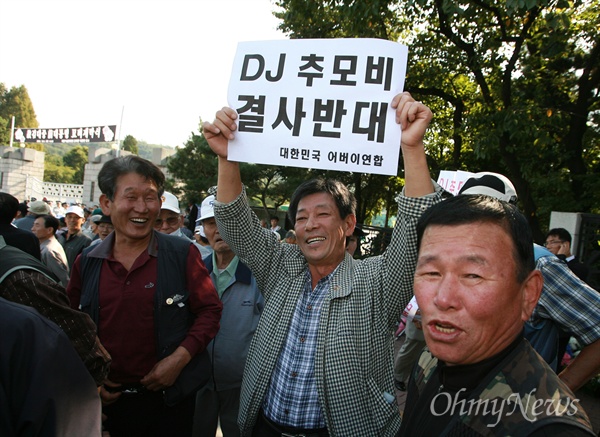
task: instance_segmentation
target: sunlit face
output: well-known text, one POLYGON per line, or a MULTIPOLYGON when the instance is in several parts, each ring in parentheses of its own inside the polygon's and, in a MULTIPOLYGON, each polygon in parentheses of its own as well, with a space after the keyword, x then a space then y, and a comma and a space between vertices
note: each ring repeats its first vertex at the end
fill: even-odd
POLYGON ((221 238, 216 222, 214 218, 203 219, 202 224, 204 228, 204 232, 209 243, 209 244, 216 253, 222 253, 227 252, 231 250, 227 243, 221 238))
POLYGON ((355 215, 351 214, 345 218, 341 218, 339 211, 331 195, 323 192, 308 195, 299 200, 296 216, 296 221, 294 229, 296 233, 296 241, 309 264, 317 266, 337 266, 345 256, 346 237, 352 235, 356 221, 355 215))
POLYGON ((74 213, 68 213, 65 217, 65 222, 69 233, 72 234, 77 234, 81 229, 84 219, 76 214, 74 213))
POLYGON ((110 215, 117 238, 123 238, 137 240, 149 238, 160 210, 161 204, 156 183, 136 173, 128 173, 117 178, 114 200, 110 200, 103 194, 100 199, 104 214, 110 215))
POLYGON ((507 232, 497 224, 485 223, 475 223, 455 226, 430 226, 425 230, 419 251, 414 284, 415 295, 422 313, 422 321, 426 342, 433 355, 451 365, 477 363, 502 351, 520 334, 524 321, 528 319, 537 301, 542 284, 539 271, 535 271, 521 284, 517 282, 517 271, 513 251, 513 243, 507 232))
POLYGON ((54 233, 54 231, 52 227, 46 228, 44 218, 40 217, 35 220, 31 230, 37 237, 40 242, 44 241, 50 238, 54 233))
POLYGON ((170 234, 175 232, 183 226, 183 217, 179 214, 173 211, 166 209, 161 209, 159 216, 155 223, 155 229, 160 232, 166 234, 170 234))

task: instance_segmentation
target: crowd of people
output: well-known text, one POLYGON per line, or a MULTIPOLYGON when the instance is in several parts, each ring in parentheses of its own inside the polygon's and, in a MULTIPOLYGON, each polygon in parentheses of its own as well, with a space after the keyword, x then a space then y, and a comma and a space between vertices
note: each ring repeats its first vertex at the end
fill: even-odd
POLYGON ((356 202, 351 191, 337 180, 319 178, 303 182, 292 195, 288 213, 290 231, 282 228, 277 215, 261 220, 250 207, 237 162, 228 161, 228 142, 236 136, 237 113, 229 107, 218 111, 213 122, 204 122, 204 135, 218 160, 218 184, 201 203, 183 210, 176 195, 165 191, 165 175, 151 162, 130 154, 106 162, 99 173, 100 205, 55 205, 42 200, 29 202, 25 215, 16 197, 0 192, 0 325, 6 339, 0 347, 0 435, 129 436, 215 436, 219 426, 224 436, 273 436, 594 435, 589 419, 573 393, 600 371, 600 295, 585 283, 586 268, 571 255, 571 237, 561 229, 550 229, 544 247, 535 245, 526 219, 516 207, 517 195, 509 179, 494 173, 478 173, 453 197, 430 179, 423 140, 432 115, 428 107, 402 92, 391 101, 401 133, 406 185, 397 197, 398 217, 389 245, 381 255, 358 259, 353 255, 365 233, 356 222, 356 202), (406 344, 394 358, 394 332, 401 314, 414 295, 419 309, 406 322, 406 344), (583 347, 579 355, 562 371, 563 338, 574 336, 583 347), (408 391, 403 413, 397 405, 396 390, 408 391))

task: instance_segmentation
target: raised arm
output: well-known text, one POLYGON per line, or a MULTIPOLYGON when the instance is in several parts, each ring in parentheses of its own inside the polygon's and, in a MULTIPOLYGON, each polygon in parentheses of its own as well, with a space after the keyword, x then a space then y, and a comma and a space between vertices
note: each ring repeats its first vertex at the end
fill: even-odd
POLYGON ((236 111, 225 106, 223 109, 217 112, 213 123, 208 122, 204 122, 203 127, 204 135, 213 151, 218 157, 218 163, 217 200, 224 203, 229 203, 238 197, 242 190, 242 185, 239 164, 228 160, 228 141, 234 139, 234 133, 237 129, 236 121, 237 117, 236 111))
POLYGON ((420 102, 415 101, 409 93, 405 92, 395 96, 391 103, 392 107, 396 109, 396 122, 400 124, 402 129, 401 145, 405 171, 405 187, 404 194, 408 197, 419 197, 434 192, 426 159, 423 140, 425 132, 432 118, 432 113, 430 109, 420 102))

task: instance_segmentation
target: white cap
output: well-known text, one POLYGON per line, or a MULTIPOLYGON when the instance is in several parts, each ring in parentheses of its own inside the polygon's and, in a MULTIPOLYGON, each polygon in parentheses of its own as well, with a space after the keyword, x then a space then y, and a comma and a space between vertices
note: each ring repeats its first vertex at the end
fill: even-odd
POLYGON ((515 187, 507 177, 501 174, 489 172, 480 172, 475 174, 466 181, 459 192, 459 194, 476 194, 487 195, 506 202, 516 204, 517 200, 517 195, 515 187))
POLYGON ((205 235, 204 229, 202 225, 200 225, 195 227, 195 234, 199 234, 202 237, 206 238, 206 233, 205 235))
POLYGON ((212 195, 205 198, 201 205, 200 212, 200 217, 195 221, 198 222, 210 218, 214 217, 214 205, 215 197, 216 196, 212 195))
POLYGON ((162 203, 161 209, 166 209, 174 212, 180 214, 179 202, 176 196, 169 192, 165 191, 161 197, 162 203))
POLYGON ((76 214, 77 215, 81 218, 84 218, 84 212, 82 208, 78 206, 74 205, 73 205, 69 207, 68 208, 65 213, 65 216, 70 213, 76 214))

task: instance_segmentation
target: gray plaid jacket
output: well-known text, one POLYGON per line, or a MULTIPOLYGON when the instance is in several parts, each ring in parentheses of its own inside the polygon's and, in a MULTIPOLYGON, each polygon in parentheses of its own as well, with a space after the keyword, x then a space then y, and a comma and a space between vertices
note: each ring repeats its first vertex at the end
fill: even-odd
MULTIPOLYGON (((420 198, 397 197, 399 208, 398 218, 391 242, 384 254, 359 261, 347 254, 331 280, 331 290, 323 305, 319 324, 317 348, 315 358, 315 374, 320 405, 330 434, 336 436, 394 436, 400 427, 400 417, 394 394, 393 379, 393 351, 392 334, 399 316, 413 294, 413 278, 416 260, 416 222, 424 210, 441 200, 442 189, 436 184, 436 193, 420 198)), ((215 203, 215 215, 221 236, 252 271, 265 298, 266 304, 251 345, 243 377, 239 419, 242 435, 250 435, 255 424, 277 360, 284 344, 293 314, 303 289, 307 263, 298 246, 280 243, 276 235, 260 226, 259 220, 249 207, 244 191, 238 198, 229 204, 215 203)))

